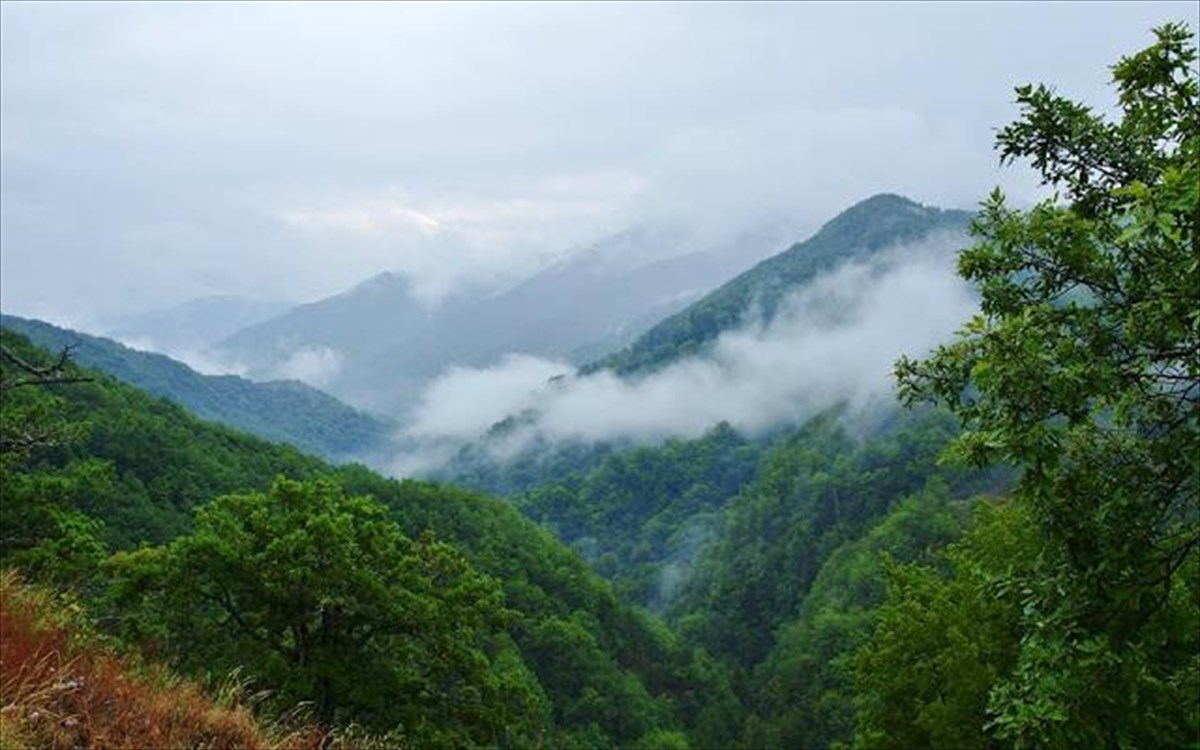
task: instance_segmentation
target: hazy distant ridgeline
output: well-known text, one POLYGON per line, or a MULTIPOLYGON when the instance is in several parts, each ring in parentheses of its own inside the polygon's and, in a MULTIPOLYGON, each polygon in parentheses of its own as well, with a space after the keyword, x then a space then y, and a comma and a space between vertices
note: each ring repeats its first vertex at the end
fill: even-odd
MULTIPOLYGON (((748 434, 790 427, 844 400, 858 407, 873 402, 892 403, 891 369, 895 358, 908 351, 926 351, 965 322, 976 308, 975 293, 954 274, 954 254, 965 242, 969 212, 924 207, 900 196, 880 195, 857 204, 827 223, 816 235, 755 267, 653 328, 630 347, 573 374, 566 363, 534 358, 510 358, 483 368, 460 368, 440 376, 425 391, 402 431, 428 448, 432 441, 460 444, 476 440, 483 451, 511 457, 524 448, 536 452, 557 441, 660 440, 669 437, 696 438, 723 421, 748 434)), ((401 456, 400 470, 421 470, 446 456, 401 456)))
POLYGON ((297 377, 362 407, 397 417, 410 408, 426 384, 452 366, 480 367, 493 364, 510 352, 577 364, 625 345, 647 328, 785 244, 791 231, 780 223, 717 241, 701 240, 682 230, 636 229, 606 238, 508 289, 497 292, 461 291, 432 304, 419 298, 411 281, 401 274, 383 273, 339 295, 293 308, 280 316, 245 328, 209 349, 210 358, 243 368, 252 378, 297 377))
POLYGON ((105 322, 102 334, 110 338, 129 343, 139 348, 164 353, 192 364, 191 357, 195 357, 209 346, 246 327, 281 314, 291 307, 291 303, 252 299, 231 295, 214 295, 200 298, 167 308, 119 316, 105 322))

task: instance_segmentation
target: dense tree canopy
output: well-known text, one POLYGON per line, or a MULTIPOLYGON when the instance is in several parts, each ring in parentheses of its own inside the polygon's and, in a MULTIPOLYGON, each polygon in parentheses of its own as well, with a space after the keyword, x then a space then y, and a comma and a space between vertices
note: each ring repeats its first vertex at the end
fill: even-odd
MULTIPOLYGON (((0 493, 0 566, 16 566, 37 579, 82 586, 101 629, 172 660, 181 671, 224 681, 230 669, 276 696, 271 705, 282 709, 292 697, 318 705, 321 686, 255 638, 217 626, 230 616, 181 594, 196 582, 234 574, 232 554, 196 556, 205 539, 220 551, 237 539, 202 529, 193 511, 204 505, 203 519, 246 504, 274 508, 271 492, 279 476, 291 478, 321 496, 375 498, 411 545, 456 559, 500 587, 503 622, 477 629, 488 671, 457 670, 465 685, 487 699, 502 684, 515 699, 491 705, 506 713, 504 732, 479 740, 487 715, 463 718, 474 730, 438 714, 442 683, 423 701, 378 706, 388 691, 334 691, 335 722, 343 733, 346 719, 379 729, 405 724, 389 742, 604 747, 680 743, 686 735, 704 747, 726 722, 716 720, 730 700, 722 669, 684 645, 652 618, 629 607, 576 555, 505 502, 446 485, 387 479, 359 465, 334 467, 282 445, 272 444, 193 417, 180 407, 82 367, 88 382, 45 388, 19 387, 3 395, 3 419, 22 425, 36 413, 74 437, 23 455, 6 454, 0 493), (172 571, 186 558, 194 564, 194 576, 182 579, 172 571), (573 651, 581 631, 593 649, 587 659, 573 651), (114 549, 122 551, 101 577, 97 565, 114 549), (424 545, 426 530, 439 541, 424 545), (584 671, 559 668, 573 662, 584 671), (159 546, 131 554, 146 543, 159 546), (555 638, 565 627, 573 637, 555 638)), ((436 629, 415 648, 389 651, 400 673, 421 675, 456 653, 427 647, 439 639, 436 629)), ((0 334, 9 349, 40 368, 57 360, 5 329, 0 334)), ((297 555, 310 541, 316 554, 318 536, 294 536, 297 555)), ((275 561, 252 551, 246 556, 267 566, 275 561)), ((255 597, 251 605, 270 607, 271 597, 255 597)), ((323 579, 314 589, 336 585, 323 579)))
POLYGON ((1200 113, 1193 33, 1181 24, 1156 29, 1157 43, 1113 66, 1120 116, 1114 123, 1040 85, 1018 88, 1021 119, 1001 130, 996 141, 1004 162, 1027 159, 1057 193, 1026 212, 1010 208, 998 190, 987 200, 973 228, 979 242, 961 255, 959 272, 982 290, 982 311, 956 340, 922 363, 904 359, 897 366, 903 396, 910 401, 928 398, 948 404, 962 417, 967 429, 957 443, 961 454, 973 462, 1011 461, 1024 469, 1017 496, 1032 507, 1045 544, 1030 576, 1013 575, 1024 588, 1021 651, 1012 673, 991 691, 989 710, 995 735, 1023 746, 1175 744, 1197 729, 1180 710, 1169 708, 1170 685, 1200 680, 1200 658, 1161 627, 1180 586, 1195 584, 1183 575, 1200 546, 1200 252, 1196 241, 1200 212, 1200 113), (1156 725, 1131 720, 1149 710, 1159 713, 1156 725))
POLYGON ((114 593, 128 636, 141 641, 152 630, 177 660, 193 669, 221 671, 241 667, 276 689, 284 706, 313 699, 319 719, 328 727, 339 717, 387 730, 398 726, 404 735, 424 745, 521 745, 531 742, 546 700, 509 642, 498 635, 506 616, 498 584, 475 570, 451 548, 427 535, 411 541, 388 516, 386 508, 370 498, 348 496, 332 482, 302 483, 280 479, 269 492, 227 495, 197 509, 195 531, 161 548, 145 548, 113 557, 114 593))

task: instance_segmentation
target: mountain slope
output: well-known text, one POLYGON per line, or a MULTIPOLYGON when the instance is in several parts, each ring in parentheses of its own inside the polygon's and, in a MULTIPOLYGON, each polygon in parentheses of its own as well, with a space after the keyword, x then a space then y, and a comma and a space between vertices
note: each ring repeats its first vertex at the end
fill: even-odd
POLYGON ((408 280, 398 274, 382 274, 340 295, 299 307, 275 319, 240 331, 211 349, 214 359, 247 366, 252 377, 277 377, 292 359, 307 352, 324 356, 335 363, 326 382, 311 382, 354 404, 380 412, 399 414, 414 401, 423 386, 450 366, 488 366, 511 352, 579 362, 627 343, 648 326, 685 305, 782 244, 786 229, 772 226, 716 243, 701 242, 683 230, 633 230, 606 238, 507 290, 483 297, 461 292, 432 307, 415 300, 408 280))
POLYGON ((184 681, 159 666, 148 669, 128 656, 113 655, 111 645, 96 638, 80 620, 75 608, 54 592, 24 583, 12 570, 0 573, 0 651, 6 678, 0 682, 0 701, 7 717, 0 721, 0 746, 10 750, 33 748, 112 747, 239 747, 247 750, 273 748, 296 750, 336 746, 316 727, 286 734, 256 718, 247 704, 212 700, 199 683, 184 681), (40 716, 69 717, 58 721, 37 721, 40 716), (71 681, 76 687, 63 689, 71 681))
MULTIPOLYGON (((619 427, 604 429, 613 414, 643 412, 657 389, 713 400, 705 404, 756 405, 767 417, 741 427, 752 432, 789 427, 851 395, 886 394, 892 359, 878 356, 881 338, 891 346, 926 323, 936 343, 938 329, 948 335, 973 303, 967 290, 955 288, 950 249, 964 238, 971 213, 923 206, 903 197, 884 194, 864 200, 831 219, 815 235, 766 260, 650 329, 629 347, 585 367, 540 392, 542 397, 465 446, 437 475, 500 493, 521 492, 555 476, 545 469, 561 464, 556 455, 573 453, 569 463, 588 455, 597 463, 606 453, 572 446, 540 433, 543 419, 558 420, 550 429, 571 439, 587 433, 563 431, 560 424, 569 415, 572 428, 590 414, 586 404, 603 397, 605 410, 591 434, 605 435, 609 449, 640 433, 622 433, 619 427), (725 333, 736 333, 734 346, 718 349, 715 342, 725 333), (892 269, 917 267, 918 278, 909 280, 892 269), (807 307, 800 313, 784 305, 798 299, 807 307), (897 285, 875 284, 876 277, 890 283, 892 277, 904 280, 897 285), (684 370, 659 372, 676 363, 685 365, 684 370), (555 411, 564 400, 575 412, 555 411), (843 347, 826 344, 840 338, 851 343, 843 347), (928 303, 931 293, 944 309, 928 303), (652 372, 664 376, 659 379, 644 378, 652 372), (516 444, 527 446, 513 455, 516 444)), ((678 418, 694 438, 723 419, 737 428, 741 415, 734 409, 700 409, 684 405, 689 413, 713 415, 708 425, 678 418)), ((679 417, 682 410, 667 410, 666 417, 679 417)))
MULTIPOLYGON (((46 448, 26 463, 5 454, 5 481, 0 484, 0 561, 30 569, 87 574, 106 553, 86 537, 103 530, 110 546, 135 550, 144 542, 162 543, 192 529, 190 514, 194 507, 222 494, 266 490, 280 477, 334 482, 350 495, 374 497, 408 538, 417 539, 428 532, 454 548, 472 567, 496 580, 508 616, 503 628, 549 701, 552 735, 544 737, 545 747, 681 746, 681 728, 693 732, 693 746, 723 745, 694 723, 710 704, 729 698, 728 684, 658 622, 628 606, 573 553, 504 501, 433 483, 389 480, 359 465, 336 466, 193 417, 178 406, 86 368, 93 381, 53 389, 21 388, 10 390, 0 402, 6 426, 14 416, 48 413, 79 428, 79 439, 46 448), (28 523, 48 514, 49 527, 28 523)), ((1 330, 4 346, 26 361, 38 364, 50 359, 17 333, 1 330)), ((363 664, 363 685, 376 689, 368 677, 372 664, 363 664)), ((154 555, 142 548, 133 555, 154 555)))
POLYGON ((883 249, 920 240, 938 231, 964 232, 972 216, 969 212, 926 207, 898 195, 879 194, 854 205, 824 225, 815 235, 760 263, 681 311, 655 325, 625 349, 584 367, 583 373, 609 368, 622 375, 646 374, 676 359, 701 352, 723 332, 741 326, 752 312, 761 314, 764 320, 770 320, 784 297, 822 272, 848 260, 867 257, 883 249))
POLYGON ((162 355, 134 350, 110 340, 56 327, 45 322, 3 315, 0 324, 27 336, 38 345, 55 350, 71 345, 73 358, 81 364, 101 370, 125 382, 181 404, 202 418, 221 422, 267 439, 285 442, 333 460, 368 457, 383 448, 391 428, 386 422, 347 406, 331 396, 297 381, 253 382, 240 377, 203 375, 183 364, 162 355))
POLYGON ((168 354, 172 356, 196 353, 243 328, 279 315, 289 308, 289 303, 250 299, 231 295, 215 295, 195 299, 169 308, 121 316, 110 321, 102 332, 107 337, 168 354))
MULTIPOLYGON (((505 421, 475 443, 464 446, 436 476, 508 496, 531 518, 550 525, 562 540, 574 546, 630 598, 657 609, 668 605, 677 588, 673 571, 686 569, 702 542, 712 538, 727 501, 737 496, 758 469, 759 459, 805 418, 829 409, 854 425, 849 431, 859 436, 875 434, 883 425, 899 419, 889 399, 862 413, 840 407, 834 390, 795 412, 788 411, 788 391, 768 390, 779 398, 771 404, 778 419, 772 427, 739 434, 727 424, 709 426, 707 433, 688 439, 674 438, 653 446, 614 439, 596 444, 556 441, 536 433, 542 414, 535 408, 505 421), (504 447, 513 432, 525 429, 534 436, 515 454, 504 447)), ((942 233, 958 236, 971 218, 968 213, 925 207, 895 195, 879 195, 853 206, 827 223, 815 236, 762 263, 656 327, 631 348, 590 368, 594 370, 610 361, 626 382, 692 354, 699 355, 722 333, 741 326, 754 314, 770 320, 787 297, 821 283, 838 265, 880 254, 880 265, 918 255, 914 245, 937 235, 940 253, 942 233)), ((782 374, 802 389, 812 386, 801 371, 790 369, 782 374)), ((831 366, 853 368, 862 359, 840 360, 826 347, 831 366)), ((757 384, 758 371, 738 370, 739 379, 757 384)), ((772 367, 796 368, 794 360, 771 358, 772 367)), ((736 402, 735 387, 720 392, 719 396, 736 402)), ((885 392, 888 361, 878 373, 885 392)), ((838 379, 849 380, 854 373, 841 371, 838 379)), ((786 338, 780 348, 800 345, 786 338)), ((838 304, 821 295, 820 305, 838 304)), ((587 382, 586 371, 576 379, 587 382)), ((864 287, 868 296, 876 287, 864 287)))
POLYGON ((335 352, 340 361, 359 361, 392 340, 403 339, 432 324, 436 313, 419 302, 407 277, 392 273, 381 273, 340 294, 292 308, 281 315, 239 330, 216 344, 210 351, 219 359, 244 366, 253 378, 277 377, 280 368, 299 352, 329 350, 335 352))

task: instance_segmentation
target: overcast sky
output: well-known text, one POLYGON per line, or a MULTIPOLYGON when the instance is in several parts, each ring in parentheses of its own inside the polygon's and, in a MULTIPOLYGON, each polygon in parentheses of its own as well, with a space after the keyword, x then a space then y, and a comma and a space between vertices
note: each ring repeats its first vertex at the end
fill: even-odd
POLYGON ((1012 86, 1042 80, 1070 95, 1101 106, 1111 103, 1107 65, 1149 44, 1152 25, 1195 16, 1195 3, 996 3, 412 4, 0 3, 0 302, 4 310, 88 328, 109 315, 151 309, 218 292, 300 302, 326 296, 382 270, 408 271, 432 294, 458 284, 526 274, 568 248, 639 222, 683 222, 714 233, 782 215, 812 226, 869 194, 887 190, 937 205, 971 207, 996 183, 1026 202, 1037 193, 1027 173, 996 168, 992 129, 1013 119, 1012 86))

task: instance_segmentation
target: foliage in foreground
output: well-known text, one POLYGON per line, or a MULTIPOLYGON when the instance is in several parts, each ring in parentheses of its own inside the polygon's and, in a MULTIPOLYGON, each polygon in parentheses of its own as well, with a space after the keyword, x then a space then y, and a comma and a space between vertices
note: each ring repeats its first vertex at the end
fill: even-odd
POLYGON ((269 492, 223 496, 197 510, 195 530, 165 546, 117 554, 109 563, 117 614, 127 641, 154 641, 187 671, 221 672, 241 668, 272 688, 280 708, 313 700, 317 718, 327 727, 357 722, 382 732, 398 728, 428 746, 531 746, 546 727, 547 700, 501 628, 508 616, 499 586, 430 534, 411 541, 388 516, 386 508, 369 497, 349 497, 332 482, 303 483, 279 479, 269 492))
MULTIPOLYGON (((1011 210, 997 190, 972 228, 980 241, 960 256, 960 274, 982 289, 982 311, 957 338, 923 363, 904 359, 896 367, 905 399, 944 402, 963 419, 966 430, 957 442, 958 454, 977 465, 1008 461, 1024 469, 1015 495, 1031 518, 1031 565, 990 570, 979 585, 1018 602, 1015 658, 987 689, 986 712, 943 719, 969 721, 997 740, 1020 747, 1194 745, 1200 733, 1200 650, 1195 578, 1200 536, 1200 106, 1193 34, 1180 23, 1156 29, 1157 43, 1112 67, 1122 119, 1112 123, 1043 86, 1018 88, 1022 118, 1000 131, 996 142, 1005 162, 1027 158, 1058 194, 1027 211, 1011 210)), ((867 702, 866 726, 888 726, 887 739, 903 736, 877 695, 867 702)), ((926 596, 934 582, 900 578, 894 593, 900 602, 926 596)), ((903 664, 877 663, 875 668, 921 679, 903 664)), ((978 647, 988 631, 978 630, 962 647, 978 647)))
MULTIPOLYGON (((243 675, 261 689, 277 690, 272 708, 285 708, 285 697, 320 701, 320 685, 312 682, 314 664, 298 670, 288 667, 287 658, 247 645, 258 637, 219 627, 232 616, 218 607, 165 599, 157 563, 174 542, 202 531, 216 548, 238 537, 202 530, 192 512, 214 498, 233 494, 241 500, 223 500, 225 510, 242 502, 279 521, 285 516, 268 492, 280 475, 305 484, 298 494, 349 498, 371 496, 385 509, 386 523, 369 512, 356 519, 363 533, 384 523, 397 525, 407 544, 421 545, 428 530, 435 560, 444 552, 501 590, 502 624, 483 627, 484 652, 496 675, 467 662, 466 682, 486 696, 510 679, 534 681, 511 689, 513 706, 529 688, 547 704, 533 703, 514 724, 514 732, 550 717, 544 743, 530 736, 471 734, 478 743, 592 747, 630 746, 652 737, 695 737, 695 744, 712 745, 701 729, 709 700, 724 701, 729 691, 721 673, 651 618, 628 607, 575 555, 504 502, 445 485, 386 479, 358 465, 338 467, 194 418, 176 406, 79 367, 90 382, 54 387, 16 389, 0 398, 0 418, 69 426, 74 436, 27 455, 3 454, 5 482, 0 483, 0 564, 19 567, 34 577, 79 588, 107 631, 117 627, 189 675, 219 677, 234 661, 224 648, 239 644, 247 658, 243 675), (146 594, 141 628, 130 616, 113 619, 122 590, 134 592, 141 585, 146 594), (174 625, 187 626, 198 639, 186 649, 174 625), (100 563, 114 550, 127 552, 105 568, 111 576, 99 577, 100 563), (173 604, 187 604, 195 619, 170 615, 173 604), (214 654, 212 665, 185 658, 192 653, 214 654), (157 545, 156 551, 131 552, 145 543, 157 545)), ((379 713, 380 699, 360 687, 350 701, 339 701, 334 721, 367 725, 367 731, 383 731, 396 704, 379 713)), ((234 578, 238 555, 221 551, 211 569, 194 563, 195 581, 234 578)), ((422 728, 406 727, 406 742, 457 736, 456 723, 428 720, 422 728)), ((408 650, 414 674, 439 663, 454 664, 454 650, 419 653, 408 650)), ((36 364, 50 357, 8 330, 0 331, 4 344, 36 364)), ((337 581, 313 577, 312 590, 338 597, 337 581)), ((268 578, 276 568, 263 559, 257 573, 268 578)), ((430 633, 432 647, 448 635, 441 630, 430 633)), ((434 689, 422 705, 438 704, 439 692, 434 689)), ((295 544, 298 555, 316 536, 295 544)), ((250 581, 265 590, 278 581, 250 581)), ((497 614, 489 604, 481 614, 497 614)))
POLYGON ((217 701, 206 696, 197 684, 177 679, 161 668, 150 667, 114 653, 76 628, 78 612, 45 590, 24 585, 13 572, 0 573, 0 699, 0 748, 20 750, 96 747, 195 747, 297 750, 322 748, 326 734, 316 729, 265 725, 257 720, 235 689, 227 689, 217 701))

